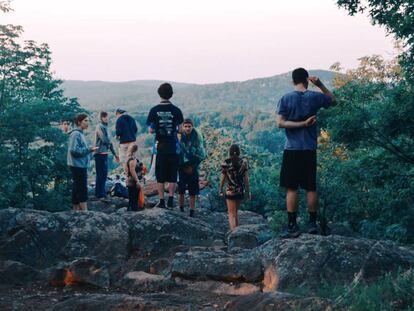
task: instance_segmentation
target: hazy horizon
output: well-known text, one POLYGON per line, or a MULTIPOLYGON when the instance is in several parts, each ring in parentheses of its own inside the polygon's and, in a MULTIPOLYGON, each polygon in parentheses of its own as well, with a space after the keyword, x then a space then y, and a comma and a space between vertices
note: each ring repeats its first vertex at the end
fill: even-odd
POLYGON ((346 11, 338 9, 334 0, 320 0, 314 1, 296 0, 280 3, 270 0, 232 0, 198 3, 188 0, 154 0, 150 2, 121 0, 114 5, 110 0, 68 1, 40 0, 35 2, 24 0, 13 0, 12 5, 15 11, 1 16, 5 23, 23 25, 25 32, 22 38, 48 43, 52 52, 53 68, 57 77, 66 80, 121 82, 144 80, 156 80, 198 84, 207 84, 248 80, 286 73, 299 66, 311 69, 328 70, 330 65, 338 61, 346 68, 356 67, 358 58, 366 55, 379 54, 387 58, 393 51, 393 41, 382 28, 371 25, 369 19, 362 15, 348 16, 346 11))

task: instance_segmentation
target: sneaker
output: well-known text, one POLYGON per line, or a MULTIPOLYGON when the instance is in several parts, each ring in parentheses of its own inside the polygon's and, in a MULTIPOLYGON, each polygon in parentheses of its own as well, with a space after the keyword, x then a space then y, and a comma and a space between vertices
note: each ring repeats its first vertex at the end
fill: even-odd
POLYGON ((184 212, 184 206, 181 206, 179 207, 181 212, 184 212))
POLYGON ((168 198, 167 207, 169 208, 173 208, 174 206, 174 197, 170 197, 168 198))
POLYGON ((98 199, 100 200, 100 201, 104 203, 109 203, 112 201, 110 200, 106 197, 102 197, 98 199))
POLYGON ((311 234, 318 234, 319 232, 319 230, 316 223, 314 222, 309 222, 308 225, 308 233, 311 234))
POLYGON ((194 217, 195 210, 191 209, 190 210, 189 215, 190 217, 194 217))
POLYGON ((160 200, 154 207, 162 208, 166 208, 165 203, 165 202, 163 199, 162 201, 160 200))
POLYGON ((298 226, 297 224, 291 227, 288 227, 280 234, 280 238, 296 238, 300 236, 300 231, 298 226))

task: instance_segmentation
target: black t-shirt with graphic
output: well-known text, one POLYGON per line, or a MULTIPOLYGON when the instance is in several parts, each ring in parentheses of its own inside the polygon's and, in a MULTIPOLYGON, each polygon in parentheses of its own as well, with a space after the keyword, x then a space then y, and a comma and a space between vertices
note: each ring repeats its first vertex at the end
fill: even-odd
POLYGON ((150 111, 147 120, 147 126, 152 127, 155 131, 156 135, 156 139, 158 143, 157 150, 158 153, 169 154, 175 154, 177 146, 178 138, 177 139, 178 126, 184 121, 182 112, 179 108, 168 101, 169 102, 162 102, 158 105, 153 107, 150 111))

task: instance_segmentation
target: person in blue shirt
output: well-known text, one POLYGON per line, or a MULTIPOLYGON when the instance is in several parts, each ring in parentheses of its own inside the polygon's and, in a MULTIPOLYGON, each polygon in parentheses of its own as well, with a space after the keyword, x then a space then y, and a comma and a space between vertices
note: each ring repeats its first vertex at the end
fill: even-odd
POLYGON ((336 104, 335 96, 324 85, 318 77, 309 76, 308 72, 302 68, 297 68, 292 73, 292 77, 295 91, 285 94, 280 100, 277 107, 277 127, 285 129, 286 140, 280 176, 280 186, 287 189, 286 201, 288 216, 288 225, 285 231, 281 235, 282 238, 294 238, 300 236, 300 231, 296 222, 298 202, 298 191, 299 187, 307 191, 307 201, 309 216, 308 233, 315 234, 319 232, 316 222, 317 218, 318 200, 318 195, 316 189, 316 160, 317 139, 318 131, 316 123, 316 114, 320 108, 327 108, 336 104), (312 91, 308 90, 309 81, 321 90, 321 92, 312 91))
POLYGON ((116 127, 116 135, 119 140, 119 161, 122 165, 126 176, 128 171, 126 162, 128 161, 127 156, 128 148, 136 142, 137 131, 137 127, 135 119, 133 117, 126 113, 127 112, 119 107, 116 111, 116 115, 117 119, 115 129, 116 127))

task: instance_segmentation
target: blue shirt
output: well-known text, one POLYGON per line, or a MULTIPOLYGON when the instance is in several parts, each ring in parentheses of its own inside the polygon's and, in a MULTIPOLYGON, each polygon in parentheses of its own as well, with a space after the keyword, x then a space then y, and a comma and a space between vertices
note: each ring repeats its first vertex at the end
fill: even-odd
MULTIPOLYGON (((281 115, 288 121, 303 121, 316 114, 321 107, 327 108, 332 105, 332 98, 320 92, 306 90, 305 92, 295 91, 289 93, 283 96, 280 100, 277 107, 277 114, 281 115)), ((316 150, 317 146, 317 127, 315 123, 313 126, 301 128, 289 129, 285 129, 286 137, 285 150, 316 150)))

